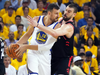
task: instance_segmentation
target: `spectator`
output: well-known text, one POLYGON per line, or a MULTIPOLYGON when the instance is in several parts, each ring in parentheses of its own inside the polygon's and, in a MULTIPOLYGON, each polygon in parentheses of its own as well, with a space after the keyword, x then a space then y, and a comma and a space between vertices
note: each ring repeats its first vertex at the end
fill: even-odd
POLYGON ((82 10, 80 6, 76 3, 75 3, 74 2, 74 0, 67 0, 70 2, 66 3, 65 2, 66 7, 70 4, 74 3, 75 4, 76 4, 77 8, 78 8, 78 12, 82 10))
POLYGON ((3 40, 8 39, 9 30, 8 29, 5 25, 4 27, 4 24, 1 20, 0 23, 1 27, 2 25, 2 29, 0 31, 0 38, 1 36, 3 40))
POLYGON ((18 30, 14 32, 14 38, 15 40, 19 40, 25 33, 25 31, 23 31, 23 29, 24 25, 22 24, 18 24, 17 28, 18 30))
POLYGON ((43 10, 42 15, 47 15, 47 10, 43 10))
MULTIPOLYGON (((21 55, 23 56, 21 56, 16 59, 12 59, 11 61, 11 65, 18 71, 19 67, 26 64, 26 52, 21 55)), ((26 73, 25 75, 27 75, 26 73)))
POLYGON ((47 10, 47 8, 50 3, 47 2, 47 0, 42 0, 43 2, 43 9, 47 10))
POLYGON ((85 53, 85 48, 84 47, 80 47, 79 51, 79 55, 81 53, 85 53))
POLYGON ((3 19, 4 24, 9 28, 12 24, 15 24, 15 15, 13 13, 14 8, 11 6, 9 6, 8 9, 8 13, 3 15, 2 17, 3 19))
POLYGON ((91 7, 93 14, 96 8, 96 4, 97 6, 96 0, 90 0, 92 1, 88 2, 89 7, 91 7))
POLYGON ((4 4, 6 0, 0 0, 0 10, 4 8, 4 4))
MULTIPOLYGON (((17 31, 17 27, 19 23, 20 25, 21 21, 21 16, 17 15, 15 18, 15 24, 11 25, 10 27, 10 31, 15 32, 13 31, 17 31)), ((26 29, 24 25, 23 31, 26 31, 26 29)))
MULTIPOLYGON (((87 25, 87 21, 89 16, 89 11, 84 11, 84 18, 80 19, 77 24, 78 24, 78 26, 79 28, 83 26, 83 25, 87 25)), ((95 22, 93 20, 93 25, 95 25, 95 22)))
POLYGON ((8 0, 6 1, 10 1, 12 5, 14 8, 14 10, 17 10, 18 6, 19 8, 18 4, 18 0, 8 0))
POLYGON ((62 0, 57 0, 57 3, 56 3, 59 7, 60 8, 60 12, 64 13, 63 12, 65 11, 66 7, 63 3, 62 5, 62 0))
POLYGON ((98 48, 97 56, 97 60, 99 64, 100 62, 100 48, 98 48))
MULTIPOLYGON (((10 1, 6 1, 4 5, 4 8, 2 9, 0 15, 1 13, 1 17, 2 16, 7 13, 8 13, 8 7, 11 6, 11 2, 10 1)), ((13 9, 13 13, 15 16, 15 11, 13 9)))
MULTIPOLYGON (((27 6, 32 9, 32 10, 37 8, 37 4, 35 0, 27 0, 29 5, 27 6)), ((21 0, 20 5, 21 7, 22 5, 24 0, 21 0)))
MULTIPOLYGON (((22 6, 17 9, 16 14, 17 15, 23 16, 24 14, 23 9, 24 7, 29 5, 28 0, 23 0, 22 5, 22 6)), ((29 7, 29 11, 28 15, 32 17, 33 17, 32 9, 30 8, 29 7)))
POLYGON ((100 75, 100 62, 98 65, 98 70, 93 72, 92 75, 100 75))
POLYGON ((17 41, 18 40, 14 40, 14 32, 9 32, 9 36, 8 34, 9 37, 10 38, 5 40, 7 46, 8 46, 12 43, 16 43, 17 41))
POLYGON ((98 50, 97 45, 96 47, 93 43, 93 40, 90 36, 87 41, 87 45, 84 46, 85 50, 85 52, 90 51, 92 54, 92 58, 96 58, 97 56, 97 48, 98 50))
POLYGON ((38 1, 37 3, 37 7, 39 8, 33 10, 33 17, 42 15, 43 9, 43 2, 42 1, 38 1))
POLYGON ((29 10, 29 8, 27 6, 23 8, 24 15, 22 16, 21 17, 21 24, 23 24, 27 30, 28 27, 30 25, 28 24, 29 22, 27 19, 28 14, 29 10))
POLYGON ((86 34, 82 36, 81 41, 81 46, 87 45, 86 44, 88 39, 90 36, 93 40, 94 45, 99 46, 99 42, 97 38, 93 33, 93 28, 92 27, 88 27, 87 29, 87 33, 86 34))
POLYGON ((87 27, 92 27, 93 29, 93 33, 98 39, 99 37, 99 31, 97 27, 93 25, 94 20, 92 19, 94 18, 90 17, 87 19, 87 25, 82 26, 80 29, 80 36, 86 35, 85 34, 87 31, 87 27))
POLYGON ((94 20, 96 20, 96 18, 92 12, 91 8, 89 7, 88 3, 84 3, 83 8, 82 6, 83 10, 77 13, 75 17, 76 22, 77 22, 81 19, 84 18, 84 12, 86 11, 90 12, 89 13, 88 17, 93 17, 94 20))
POLYGON ((90 70, 88 64, 84 61, 86 60, 86 56, 85 53, 80 53, 79 55, 83 60, 83 66, 82 67, 85 73, 88 75, 90 70))
POLYGON ((70 70, 70 71, 69 75, 86 75, 81 68, 82 68, 82 64, 83 60, 80 56, 76 56, 76 58, 75 56, 73 60, 74 64, 70 70))
POLYGON ((92 75, 92 71, 93 72, 98 70, 98 64, 96 59, 92 58, 92 53, 89 51, 87 51, 86 54, 86 58, 85 62, 87 63, 89 67, 91 72, 89 74, 91 73, 92 75))
POLYGON ((4 22, 3 21, 2 16, 1 18, 0 16, 0 21, 4 22))
POLYGON ((10 56, 9 58, 6 54, 6 56, 4 56, 4 61, 3 59, 6 71, 6 75, 16 75, 16 71, 14 67, 11 65, 10 64, 10 56))
POLYGON ((27 68, 26 64, 21 66, 20 66, 18 70, 18 75, 27 75, 27 68))

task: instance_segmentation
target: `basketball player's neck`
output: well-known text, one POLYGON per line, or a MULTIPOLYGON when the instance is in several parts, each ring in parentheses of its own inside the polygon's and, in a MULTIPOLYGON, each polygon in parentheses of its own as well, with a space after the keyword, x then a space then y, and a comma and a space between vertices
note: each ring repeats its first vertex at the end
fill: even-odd
POLYGON ((9 39, 12 44, 14 41, 14 39, 9 39))
POLYGON ((46 26, 47 26, 53 23, 47 15, 46 15, 43 20, 43 21, 45 25, 46 26))

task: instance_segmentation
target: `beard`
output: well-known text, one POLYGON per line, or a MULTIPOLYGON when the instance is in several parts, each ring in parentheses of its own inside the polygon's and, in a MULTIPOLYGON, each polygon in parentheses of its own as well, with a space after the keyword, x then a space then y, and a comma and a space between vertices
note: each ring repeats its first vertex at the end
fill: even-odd
POLYGON ((71 17, 68 18, 66 15, 67 14, 64 14, 63 19, 65 21, 67 21, 71 19, 71 17))

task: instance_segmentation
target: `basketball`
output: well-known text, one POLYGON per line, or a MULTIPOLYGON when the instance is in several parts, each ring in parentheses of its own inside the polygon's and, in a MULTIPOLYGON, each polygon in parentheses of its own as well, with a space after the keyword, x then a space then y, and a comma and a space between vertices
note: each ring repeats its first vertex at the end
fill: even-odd
POLYGON ((19 48, 19 45, 17 44, 12 44, 10 45, 6 48, 6 53, 9 57, 13 58, 17 58, 18 56, 15 54, 18 53, 14 51, 19 48))

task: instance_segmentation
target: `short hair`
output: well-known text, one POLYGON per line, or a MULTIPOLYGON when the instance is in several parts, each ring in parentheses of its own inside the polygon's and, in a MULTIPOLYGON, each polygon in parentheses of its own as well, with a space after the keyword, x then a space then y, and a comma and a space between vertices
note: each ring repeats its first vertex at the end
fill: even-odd
POLYGON ((3 19, 4 18, 0 17, 2 20, 0 21, 3 21, 3 19))
POLYGON ((1 20, 0 23, 3 23, 4 24, 3 20, 2 22, 1 20))
POLYGON ((25 26, 23 24, 19 24, 18 23, 17 28, 20 26, 25 26))
POLYGON ((0 32, 2 29, 2 27, 0 23, 0 32))
POLYGON ((92 38, 90 36, 87 40, 87 46, 89 46, 88 41, 90 38, 92 40, 92 44, 93 46, 94 42, 92 38))
POLYGON ((20 15, 16 15, 15 19, 15 21, 18 16, 21 20, 21 16, 20 15))
POLYGON ((76 5, 77 4, 73 3, 68 5, 70 8, 74 8, 74 13, 77 13, 78 10, 76 5))
POLYGON ((58 5, 57 5, 53 3, 51 4, 47 7, 47 12, 50 11, 54 10, 52 9, 57 9, 58 10, 59 9, 58 5))
POLYGON ((87 31, 92 30, 93 32, 93 27, 89 27, 88 26, 87 31))
POLYGON ((83 6, 89 6, 89 4, 88 3, 84 3, 83 6))
POLYGON ((79 49, 80 52, 80 49, 84 49, 85 52, 85 48, 81 46, 79 49))
POLYGON ((81 56, 79 57, 84 56, 85 56, 85 53, 81 53, 77 56, 81 56))
POLYGON ((28 12, 29 11, 29 7, 28 6, 24 6, 26 7, 23 7, 23 11, 26 9, 24 8, 28 8, 28 12))
POLYGON ((92 21, 94 21, 93 17, 88 17, 87 21, 88 19, 92 19, 92 21))
POLYGON ((11 2, 10 1, 6 1, 4 4, 4 8, 7 8, 5 7, 7 3, 10 3, 10 5, 12 5, 11 2))

